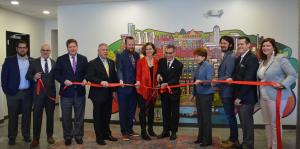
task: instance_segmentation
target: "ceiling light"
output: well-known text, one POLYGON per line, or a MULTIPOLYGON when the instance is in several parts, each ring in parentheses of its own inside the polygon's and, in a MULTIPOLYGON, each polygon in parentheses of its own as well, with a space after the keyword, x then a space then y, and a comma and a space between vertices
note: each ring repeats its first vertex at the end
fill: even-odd
POLYGON ((10 2, 12 5, 19 5, 19 2, 15 0, 14 0, 10 2))
POLYGON ((45 10, 44 9, 43 14, 47 15, 51 13, 49 12, 51 11, 45 10))

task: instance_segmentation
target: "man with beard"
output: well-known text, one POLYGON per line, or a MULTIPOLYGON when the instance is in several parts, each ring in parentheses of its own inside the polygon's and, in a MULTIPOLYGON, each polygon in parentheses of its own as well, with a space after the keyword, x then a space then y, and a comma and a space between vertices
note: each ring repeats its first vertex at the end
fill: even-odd
POLYGON ((28 44, 24 41, 20 40, 17 44, 16 50, 18 54, 6 58, 3 65, 1 75, 1 83, 3 91, 6 95, 8 110, 8 131, 9 145, 14 145, 18 130, 18 114, 22 114, 21 128, 24 141, 28 143, 31 142, 30 133, 31 112, 32 108, 32 86, 29 80, 26 79, 26 74, 28 70, 29 66, 29 61, 33 60, 28 55, 28 44))
MULTIPOLYGON (((118 88, 118 92, 119 114, 120 123, 122 136, 122 140, 126 141, 130 141, 130 136, 139 136, 138 134, 133 131, 133 122, 136 109, 137 101, 137 93, 135 88, 133 87, 124 86, 118 88)), ((133 37, 130 36, 125 38, 125 48, 121 53, 117 54, 116 59, 117 69, 117 73, 119 80, 120 84, 135 84, 136 82, 136 63, 139 58, 139 54, 135 51, 135 42, 133 37)))
MULTIPOLYGON (((233 96, 232 89, 231 85, 227 84, 218 84, 219 90, 220 88, 220 93, 223 105, 224 110, 229 124, 230 131, 230 135, 228 139, 229 140, 222 141, 221 147, 225 148, 230 148, 234 147, 239 144, 238 137, 238 133, 237 120, 236 118, 234 109, 235 109, 233 96)), ((235 66, 235 53, 233 52, 234 48, 234 40, 232 37, 228 36, 222 36, 219 41, 221 49, 221 50, 224 54, 223 58, 220 64, 218 71, 218 79, 221 80, 225 80, 231 77, 233 71, 235 66)))

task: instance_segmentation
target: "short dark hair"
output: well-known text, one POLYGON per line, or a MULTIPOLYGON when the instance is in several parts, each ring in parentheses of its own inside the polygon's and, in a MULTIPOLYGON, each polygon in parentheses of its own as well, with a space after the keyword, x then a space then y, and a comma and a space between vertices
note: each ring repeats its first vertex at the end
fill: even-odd
POLYGON ((275 56, 279 53, 279 49, 277 48, 275 39, 271 38, 265 38, 261 43, 259 51, 259 53, 258 53, 260 58, 263 60, 266 60, 267 58, 267 56, 263 53, 262 48, 264 43, 266 42, 270 42, 274 49, 274 52, 275 56))
POLYGON ((153 49, 154 50, 153 55, 156 54, 156 50, 157 52, 155 45, 153 43, 149 42, 145 44, 144 44, 142 48, 141 52, 145 57, 146 55, 146 47, 150 45, 153 49))
POLYGON ((169 44, 165 47, 165 49, 169 49, 172 48, 174 52, 176 49, 177 48, 173 45, 169 44))
POLYGON ((25 44, 26 46, 27 47, 28 47, 27 42, 23 40, 18 40, 16 44, 16 48, 17 46, 18 48, 19 44, 25 44))
POLYGON ((135 39, 131 36, 127 36, 126 38, 125 36, 125 43, 127 46, 127 40, 133 40, 135 39))
POLYGON ((246 44, 251 43, 251 42, 249 38, 245 36, 242 36, 237 39, 240 40, 245 39, 246 44))
POLYGON ((234 39, 232 37, 228 36, 222 36, 219 41, 220 44, 221 40, 224 40, 228 42, 229 44, 229 46, 227 50, 230 51, 234 50, 234 39))
POLYGON ((78 44, 76 40, 74 39, 68 39, 66 42, 66 44, 67 48, 69 44, 74 43, 75 43, 77 47, 78 45, 78 44))
POLYGON ((207 48, 203 47, 199 47, 201 48, 196 48, 198 49, 194 50, 193 54, 196 56, 201 56, 205 57, 205 61, 207 58, 207 48))

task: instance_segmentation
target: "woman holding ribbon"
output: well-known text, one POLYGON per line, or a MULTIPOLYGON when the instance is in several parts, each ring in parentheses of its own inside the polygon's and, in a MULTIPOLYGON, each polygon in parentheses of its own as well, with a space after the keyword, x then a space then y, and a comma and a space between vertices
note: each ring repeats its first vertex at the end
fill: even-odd
POLYGON ((258 79, 262 82, 274 82, 273 86, 259 86, 259 97, 260 101, 261 111, 265 125, 267 139, 267 143, 268 149, 277 149, 276 126, 276 93, 277 89, 282 89, 282 93, 280 111, 280 117, 283 113, 288 100, 288 97, 292 95, 290 86, 294 83, 297 77, 297 73, 290 63, 288 59, 283 55, 279 54, 279 51, 275 44, 275 40, 271 38, 267 38, 262 41, 260 50, 259 51, 259 55, 262 61, 257 72, 258 79))
POLYGON ((146 43, 142 48, 142 49, 141 53, 145 56, 137 61, 136 77, 137 87, 137 91, 139 95, 138 100, 138 104, 140 108, 139 117, 139 119, 141 127, 141 137, 145 140, 151 140, 150 136, 148 135, 155 137, 156 135, 153 130, 154 110, 155 102, 157 94, 157 91, 150 88, 156 87, 157 85, 156 77, 157 73, 158 60, 154 57, 155 52, 156 54, 156 49, 153 43, 146 43), (148 125, 148 132, 147 134, 146 127, 146 122, 148 125))
POLYGON ((193 79, 195 84, 194 86, 194 90, 193 94, 196 99, 197 114, 198 124, 199 127, 197 141, 196 139, 195 143, 200 143, 200 146, 204 147, 212 144, 212 133, 211 114, 211 110, 213 98, 213 95, 214 91, 210 82, 204 82, 204 80, 212 80, 214 76, 214 69, 212 64, 208 63, 208 61, 206 61, 207 57, 207 49, 203 47, 202 47, 200 48, 199 48, 194 51, 195 61, 197 63, 197 67, 195 71, 194 70, 193 79))

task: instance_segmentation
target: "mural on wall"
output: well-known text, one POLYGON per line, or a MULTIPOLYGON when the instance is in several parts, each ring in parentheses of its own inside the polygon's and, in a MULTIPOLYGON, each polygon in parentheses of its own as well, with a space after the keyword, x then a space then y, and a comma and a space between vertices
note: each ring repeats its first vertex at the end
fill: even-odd
MULTIPOLYGON (((109 57, 115 60, 115 54, 121 50, 123 46, 123 41, 126 36, 134 36, 136 43, 136 51, 139 52, 144 43, 150 42, 154 43, 157 49, 157 54, 155 55, 159 58, 163 57, 163 49, 165 45, 172 44, 177 47, 176 56, 184 65, 184 69, 181 78, 181 83, 192 83, 192 73, 196 67, 196 63, 194 63, 193 50, 194 50, 204 44, 208 49, 208 60, 214 67, 216 80, 218 78, 217 71, 220 63, 223 56, 219 46, 219 40, 221 36, 226 35, 233 37, 235 40, 235 45, 239 36, 246 36, 250 38, 251 42, 251 47, 252 53, 259 49, 260 43, 264 37, 258 34, 254 35, 246 35, 243 31, 238 29, 226 30, 220 30, 220 26, 216 25, 212 28, 212 32, 197 31, 193 29, 188 31, 184 29, 174 33, 152 29, 148 29, 142 30, 136 29, 134 24, 130 23, 128 25, 128 34, 122 34, 120 39, 109 45, 109 57)), ((189 101, 188 98, 191 94, 193 86, 181 87, 182 92, 180 104, 180 123, 197 123, 195 101, 189 101)), ((212 110, 212 124, 226 124, 227 120, 223 108, 219 93, 215 92, 212 110)), ((292 49, 284 44, 277 42, 277 46, 280 50, 280 52, 288 57, 290 62, 298 73, 299 67, 298 60, 292 57, 292 49)), ((296 105, 296 97, 293 91, 293 96, 290 97, 284 113, 284 117, 289 116, 293 111, 296 105)), ((157 98, 155 112, 155 122, 162 122, 162 117, 160 99, 157 98)), ((113 112, 118 112, 116 103, 113 112)), ((292 90, 296 87, 296 81, 292 87, 292 90)), ((259 110, 258 106, 255 111, 259 110)), ((216 87, 215 90, 219 90, 216 87)))

